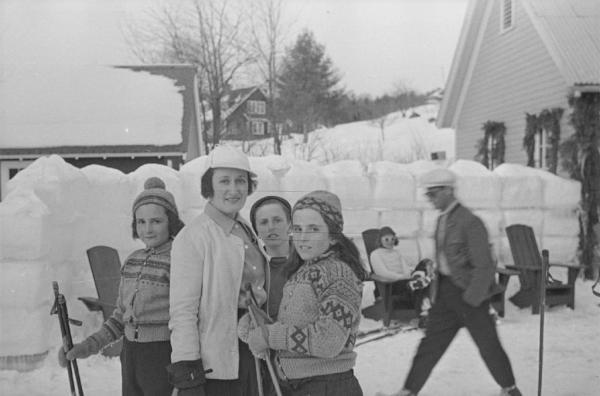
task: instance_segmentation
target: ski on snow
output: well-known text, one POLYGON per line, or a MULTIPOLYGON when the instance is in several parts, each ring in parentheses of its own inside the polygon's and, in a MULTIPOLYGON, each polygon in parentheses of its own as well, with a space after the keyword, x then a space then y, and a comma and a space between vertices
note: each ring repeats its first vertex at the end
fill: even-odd
POLYGON ((393 336, 398 334, 420 329, 416 325, 406 324, 402 323, 404 324, 400 324, 387 327, 383 327, 358 333, 357 336, 357 342, 354 346, 359 346, 374 341, 393 336))

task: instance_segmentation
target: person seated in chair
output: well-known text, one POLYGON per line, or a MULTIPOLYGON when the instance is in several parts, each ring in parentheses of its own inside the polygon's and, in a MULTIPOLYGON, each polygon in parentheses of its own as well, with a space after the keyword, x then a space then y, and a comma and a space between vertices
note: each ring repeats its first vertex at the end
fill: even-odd
POLYGON ((421 328, 425 325, 427 313, 430 306, 429 295, 429 287, 433 265, 432 261, 428 259, 421 260, 413 270, 402 256, 399 251, 393 248, 398 245, 398 239, 394 231, 390 227, 386 226, 381 228, 378 239, 378 243, 379 247, 372 252, 370 256, 370 261, 373 272, 382 278, 387 281, 394 282, 392 286, 392 294, 396 296, 400 296, 405 300, 413 303, 421 328))

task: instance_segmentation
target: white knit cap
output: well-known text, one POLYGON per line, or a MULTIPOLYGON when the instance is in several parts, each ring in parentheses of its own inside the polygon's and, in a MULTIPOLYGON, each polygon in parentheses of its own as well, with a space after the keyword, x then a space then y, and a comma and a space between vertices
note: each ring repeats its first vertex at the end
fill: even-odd
POLYGON ((424 188, 443 187, 453 187, 456 182, 456 175, 450 170, 443 168, 438 168, 425 173, 421 176, 419 180, 419 184, 424 188))
POLYGON ((218 145, 208 154, 207 169, 214 168, 233 168, 249 172, 252 177, 256 177, 256 174, 251 170, 248 157, 240 150, 232 146, 218 145))

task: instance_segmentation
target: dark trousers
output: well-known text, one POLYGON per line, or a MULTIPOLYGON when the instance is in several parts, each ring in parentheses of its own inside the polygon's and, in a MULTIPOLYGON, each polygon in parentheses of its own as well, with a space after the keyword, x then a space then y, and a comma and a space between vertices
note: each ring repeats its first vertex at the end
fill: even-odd
POLYGON ((254 358, 246 343, 239 341, 239 372, 238 379, 232 380, 207 379, 205 386, 205 391, 207 396, 258 396, 258 385, 254 358))
POLYGON ((166 368, 170 363, 171 346, 169 341, 153 342, 142 343, 129 341, 123 338, 123 348, 120 357, 121 361, 122 379, 122 396, 163 396, 171 394, 173 388, 169 383, 166 368))
POLYGON ((414 306, 416 315, 419 316, 422 311, 422 306, 424 298, 429 295, 429 286, 423 289, 411 290, 408 284, 410 281, 410 279, 396 281, 392 285, 392 296, 399 298, 400 302, 405 302, 407 305, 414 306))
MULTIPOLYGON (((340 373, 317 376, 300 379, 286 381, 281 383, 282 393, 285 396, 360 396, 364 395, 357 379, 354 375, 353 370, 340 373)), ((275 392, 268 394, 271 396, 275 396, 275 392)))
POLYGON ((431 372, 450 344, 461 327, 465 326, 476 344, 483 359, 494 379, 502 388, 514 385, 515 381, 510 362, 499 340, 495 323, 489 314, 489 300, 474 308, 462 300, 463 290, 453 284, 448 277, 441 276, 436 300, 429 313, 429 319, 425 335, 421 341, 412 362, 412 366, 406 379, 404 387, 415 393, 419 392, 424 385, 431 372))

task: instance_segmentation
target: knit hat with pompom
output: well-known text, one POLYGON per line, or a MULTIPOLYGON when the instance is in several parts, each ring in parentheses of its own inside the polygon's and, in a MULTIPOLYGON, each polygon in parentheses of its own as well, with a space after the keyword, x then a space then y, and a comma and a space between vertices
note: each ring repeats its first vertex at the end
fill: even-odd
POLYGON ((167 190, 164 181, 157 177, 149 177, 144 184, 144 189, 136 198, 133 204, 132 210, 134 215, 139 206, 152 203, 162 206, 168 211, 170 211, 178 216, 178 210, 173 195, 167 190))

